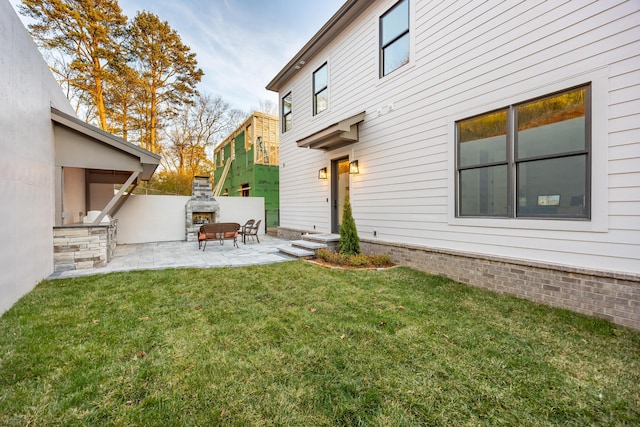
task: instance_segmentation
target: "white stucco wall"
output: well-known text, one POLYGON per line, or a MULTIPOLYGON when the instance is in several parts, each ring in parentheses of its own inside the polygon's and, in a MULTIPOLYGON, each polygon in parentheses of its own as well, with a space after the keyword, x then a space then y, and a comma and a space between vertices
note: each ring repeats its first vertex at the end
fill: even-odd
POLYGON ((0 0, 0 213, 0 313, 4 312, 23 295, 28 292, 41 280, 53 272, 53 263, 54 179, 53 130, 50 113, 51 105, 70 114, 74 112, 27 31, 7 0, 0 0))
MULTIPOLYGON (((186 240, 185 231, 185 206, 190 196, 169 196, 133 195, 126 202, 115 216, 118 221, 117 244, 126 244, 168 241, 181 241, 186 240)), ((260 197, 217 197, 216 201, 220 204, 220 211, 216 222, 236 222, 242 225, 249 219, 262 220, 260 233, 264 233, 264 198, 260 197)))

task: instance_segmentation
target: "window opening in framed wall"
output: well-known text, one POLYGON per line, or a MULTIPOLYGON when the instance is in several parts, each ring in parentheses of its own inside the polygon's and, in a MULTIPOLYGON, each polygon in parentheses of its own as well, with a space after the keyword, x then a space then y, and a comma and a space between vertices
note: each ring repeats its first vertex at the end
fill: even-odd
POLYGON ((249 193, 251 188, 249 183, 243 183, 238 191, 239 192, 241 197, 249 197, 250 195, 249 193))
POLYGON ((401 0, 394 5, 390 10, 380 17, 380 77, 384 77, 409 62, 410 58, 410 29, 409 0, 401 0))
POLYGON ((589 219, 591 201, 590 86, 582 86, 456 122, 457 154, 457 215, 461 217, 496 217, 589 219))
POLYGON ((292 95, 290 91, 289 93, 282 98, 282 131, 283 133, 291 130, 292 126, 292 95))
POLYGON ((328 64, 325 63, 313 73, 313 113, 315 116, 328 108, 328 64))

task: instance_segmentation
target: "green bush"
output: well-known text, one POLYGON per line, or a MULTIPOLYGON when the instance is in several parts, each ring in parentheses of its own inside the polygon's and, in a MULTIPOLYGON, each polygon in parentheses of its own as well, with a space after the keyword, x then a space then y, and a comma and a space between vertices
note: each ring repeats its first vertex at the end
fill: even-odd
POLYGON ((359 238, 357 232, 356 225, 352 213, 352 211, 348 194, 346 194, 343 211, 342 222, 340 232, 340 238, 338 248, 340 253, 344 254, 353 255, 360 254, 359 238))
POLYGON ((363 267, 369 267, 373 266, 378 267, 391 265, 391 258, 387 255, 368 256, 363 254, 352 255, 342 254, 338 252, 334 252, 324 248, 317 250, 316 254, 317 258, 329 263, 342 266, 363 267))
POLYGON ((332 252, 325 248, 321 248, 316 251, 316 256, 321 259, 325 260, 329 257, 332 252))
POLYGON ((366 267, 371 265, 371 262, 370 257, 360 254, 356 254, 358 255, 354 255, 350 256, 348 261, 350 266, 359 267, 366 267))
POLYGON ((374 266, 378 267, 391 264, 391 258, 390 256, 385 254, 381 254, 381 255, 372 256, 371 258, 371 262, 374 266))
POLYGON ((317 257, 327 262, 338 265, 348 265, 349 261, 349 256, 341 253, 330 251, 326 249, 319 249, 317 252, 317 257))

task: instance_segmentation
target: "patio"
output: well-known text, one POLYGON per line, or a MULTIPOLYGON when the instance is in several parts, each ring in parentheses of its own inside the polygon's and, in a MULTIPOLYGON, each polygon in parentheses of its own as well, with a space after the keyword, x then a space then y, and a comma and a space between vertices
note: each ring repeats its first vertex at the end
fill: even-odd
POLYGON ((209 242, 205 251, 199 250, 197 242, 177 241, 117 245, 113 258, 105 267, 57 272, 50 275, 49 279, 74 277, 123 271, 150 269, 181 268, 206 268, 254 265, 288 261, 296 259, 278 251, 277 246, 289 243, 287 240, 264 235, 260 237, 260 243, 250 239, 244 245, 240 240, 238 249, 228 240, 223 246, 216 242, 209 242))

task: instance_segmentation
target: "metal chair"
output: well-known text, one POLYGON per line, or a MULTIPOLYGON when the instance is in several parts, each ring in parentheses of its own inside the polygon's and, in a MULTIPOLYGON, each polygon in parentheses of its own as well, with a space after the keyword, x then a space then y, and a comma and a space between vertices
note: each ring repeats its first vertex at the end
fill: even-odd
POLYGON ((251 237, 255 237, 258 243, 260 243, 258 235, 259 228, 260 226, 261 220, 256 221, 251 219, 242 227, 240 233, 238 233, 242 235, 243 243, 246 244, 246 238, 247 236, 251 237))

